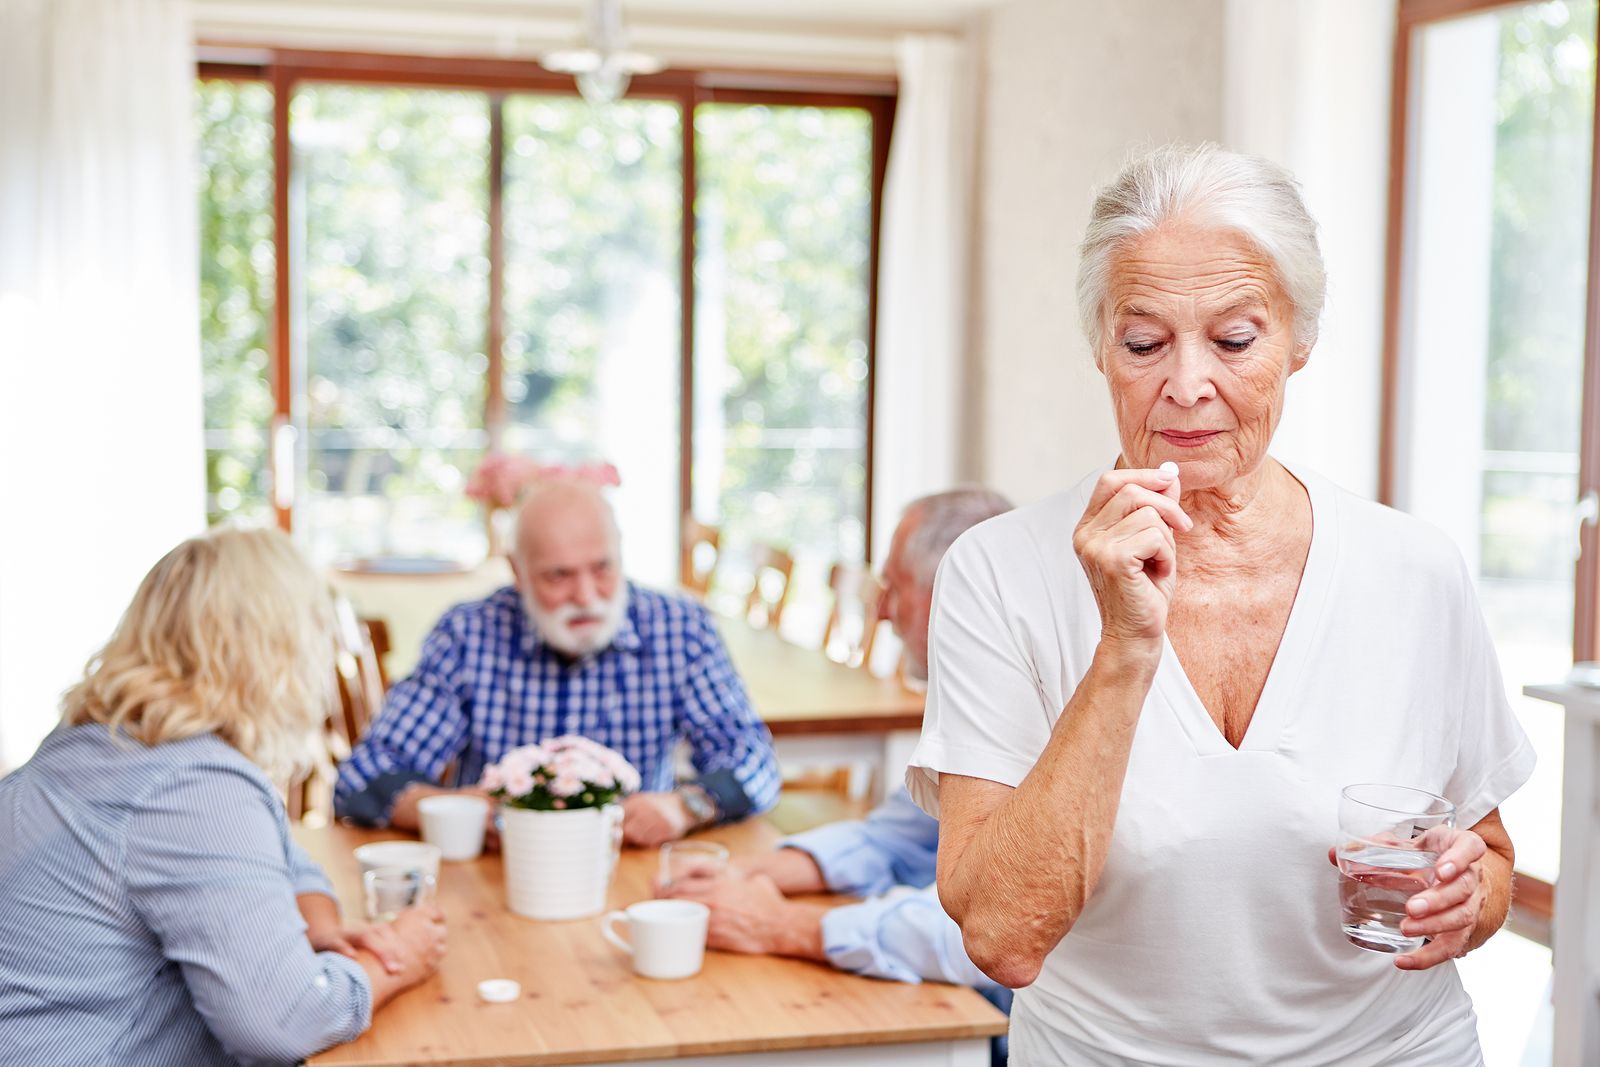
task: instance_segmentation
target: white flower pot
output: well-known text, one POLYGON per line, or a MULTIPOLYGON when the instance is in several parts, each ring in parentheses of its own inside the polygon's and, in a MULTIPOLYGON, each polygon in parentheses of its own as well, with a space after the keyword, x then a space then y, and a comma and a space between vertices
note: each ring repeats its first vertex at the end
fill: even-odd
POLYGON ((622 805, 613 803, 603 807, 561 811, 534 811, 501 806, 501 845, 509 909, 518 914, 540 920, 566 920, 595 916, 606 909, 608 891, 621 845, 622 805))

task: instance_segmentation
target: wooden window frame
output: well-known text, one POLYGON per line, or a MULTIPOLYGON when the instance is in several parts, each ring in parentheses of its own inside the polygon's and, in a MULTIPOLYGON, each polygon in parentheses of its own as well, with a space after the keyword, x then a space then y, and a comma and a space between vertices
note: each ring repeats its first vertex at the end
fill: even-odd
MULTIPOLYGON (((1378 489, 1378 500, 1394 505, 1399 454, 1400 388, 1402 368, 1401 337, 1406 221, 1406 195, 1412 163, 1410 155, 1413 109, 1410 62, 1415 32, 1438 22, 1524 5, 1530 0, 1399 0, 1394 44, 1390 139, 1390 181, 1388 190, 1378 489)), ((1579 494, 1600 487, 1600 367, 1600 102, 1597 98, 1592 133, 1583 391, 1586 414, 1581 427, 1579 494)), ((1600 532, 1594 522, 1582 526, 1575 580, 1574 661, 1600 659, 1600 627, 1595 624, 1600 607, 1600 532)), ((1520 934, 1550 947, 1553 916, 1553 883, 1518 872, 1513 885, 1513 914, 1509 925, 1520 934)), ((1596 77, 1596 93, 1600 98, 1600 76, 1596 77)))
MULTIPOLYGON (((485 342, 488 362, 484 425, 490 449, 500 447, 506 422, 503 373, 505 247, 503 227, 503 99, 511 92, 577 96, 574 78, 549 72, 528 61, 285 49, 253 50, 249 62, 203 60, 196 65, 198 78, 261 81, 273 88, 275 298, 269 342, 274 414, 268 443, 269 482, 276 521, 286 531, 293 527, 293 507, 280 507, 275 483, 278 427, 293 425, 294 373, 291 346, 293 318, 289 273, 291 235, 288 196, 292 155, 288 129, 290 100, 297 85, 309 82, 479 91, 488 94, 490 107, 489 212, 489 299, 485 342)), ((680 320, 679 515, 691 513, 693 496, 696 175, 695 110, 699 105, 719 103, 860 108, 872 122, 865 399, 864 543, 870 563, 873 528, 877 331, 882 202, 898 87, 895 77, 786 71, 673 69, 632 79, 627 98, 675 101, 681 114, 682 219, 680 241, 680 320)))

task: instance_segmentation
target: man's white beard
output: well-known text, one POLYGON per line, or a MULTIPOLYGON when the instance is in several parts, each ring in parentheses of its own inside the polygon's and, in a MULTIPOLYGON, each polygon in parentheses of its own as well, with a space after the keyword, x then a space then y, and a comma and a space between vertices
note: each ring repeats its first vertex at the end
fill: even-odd
POLYGON ((620 579, 611 600, 598 601, 587 607, 568 604, 549 610, 543 609, 534 597, 523 591, 524 606, 542 640, 568 657, 580 658, 599 651, 610 645, 626 617, 628 604, 628 585, 620 579), (574 619, 596 617, 601 621, 577 633, 570 625, 574 619))

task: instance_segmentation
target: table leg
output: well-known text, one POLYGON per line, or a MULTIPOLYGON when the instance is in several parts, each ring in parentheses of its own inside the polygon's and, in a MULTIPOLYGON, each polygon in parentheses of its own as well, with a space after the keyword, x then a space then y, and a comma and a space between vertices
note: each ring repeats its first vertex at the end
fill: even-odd
POLYGON ((1600 835, 1596 829, 1595 816, 1600 795, 1600 722, 1568 712, 1564 740, 1564 777, 1560 875, 1556 884, 1554 910, 1554 1067, 1589 1067, 1600 1062, 1600 910, 1600 835))

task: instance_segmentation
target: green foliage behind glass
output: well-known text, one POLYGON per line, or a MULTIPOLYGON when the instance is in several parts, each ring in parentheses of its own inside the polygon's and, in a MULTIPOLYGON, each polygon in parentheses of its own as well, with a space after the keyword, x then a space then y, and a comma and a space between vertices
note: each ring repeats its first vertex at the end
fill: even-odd
POLYGON ((266 85, 250 82, 203 80, 196 83, 195 111, 197 129, 201 339, 209 522, 217 522, 235 515, 257 515, 267 510, 266 433, 273 410, 268 345, 274 285, 272 131, 272 92, 266 85))
POLYGON ((1487 449, 1568 452, 1577 445, 1581 398, 1573 386, 1581 376, 1587 258, 1589 185, 1594 82, 1595 3, 1528 4, 1502 16, 1493 206, 1487 449))
MULTIPOLYGON (((589 459, 587 432, 597 420, 595 385, 607 331, 631 314, 644 284, 662 282, 677 300, 682 203, 681 120, 677 104, 626 100, 599 111, 577 97, 516 95, 506 99, 504 113, 506 148, 504 207, 507 255, 505 368, 509 421, 575 448, 571 459, 589 459)), ((542 459, 562 460, 558 450, 542 459)), ((659 400, 676 406, 675 397, 659 400)))
POLYGON ((765 540, 828 557, 859 556, 864 513, 868 280, 871 212, 871 118, 862 109, 705 105, 697 110, 697 281, 706 326, 721 325, 726 380, 703 385, 720 391, 727 433, 721 497, 724 536, 735 543, 765 540), (720 289, 715 306, 708 305, 707 286, 720 289))
MULTIPOLYGON (((457 536, 476 537, 476 517, 460 488, 485 447, 489 99, 485 93, 309 84, 297 89, 290 107, 294 184, 290 191, 299 267, 294 311, 304 365, 294 404, 307 433, 296 521, 319 555, 460 550, 457 536), (397 539, 399 525, 424 532, 397 539)), ((698 381, 717 398, 724 426, 719 483, 722 517, 734 544, 766 539, 817 555, 860 556, 865 507, 867 332, 872 126, 867 112, 849 108, 704 105, 698 109, 697 277, 704 320, 695 355, 715 363, 698 381)), ((599 113, 575 97, 513 94, 505 98, 506 380, 507 420, 517 440, 570 442, 579 454, 604 401, 596 389, 606 334, 628 320, 647 287, 676 314, 682 207, 681 113, 674 103, 629 100, 599 113)), ((274 287, 271 88, 255 82, 201 81, 196 106, 201 160, 201 297, 211 518, 267 509, 266 434, 273 410, 268 341, 274 287)), ((650 329, 677 330, 657 312, 650 329)))
MULTIPOLYGON (((314 543, 323 552, 401 551, 390 529, 395 511, 353 508, 355 498, 428 500, 469 539, 475 529, 474 510, 460 493, 484 443, 488 258, 487 97, 482 93, 313 85, 297 90, 290 110, 297 190, 304 203, 304 318, 310 514, 314 543)), ((455 544, 407 544, 404 551, 460 555, 455 544)))
POLYGON ((1579 446, 1588 242, 1588 218, 1595 67, 1596 3, 1587 0, 1521 5, 1500 15, 1500 60, 1497 83, 1486 410, 1483 442, 1490 452, 1527 453, 1515 470, 1484 471, 1480 569, 1485 578, 1570 581, 1573 556, 1572 500, 1577 496, 1576 453, 1579 446))

